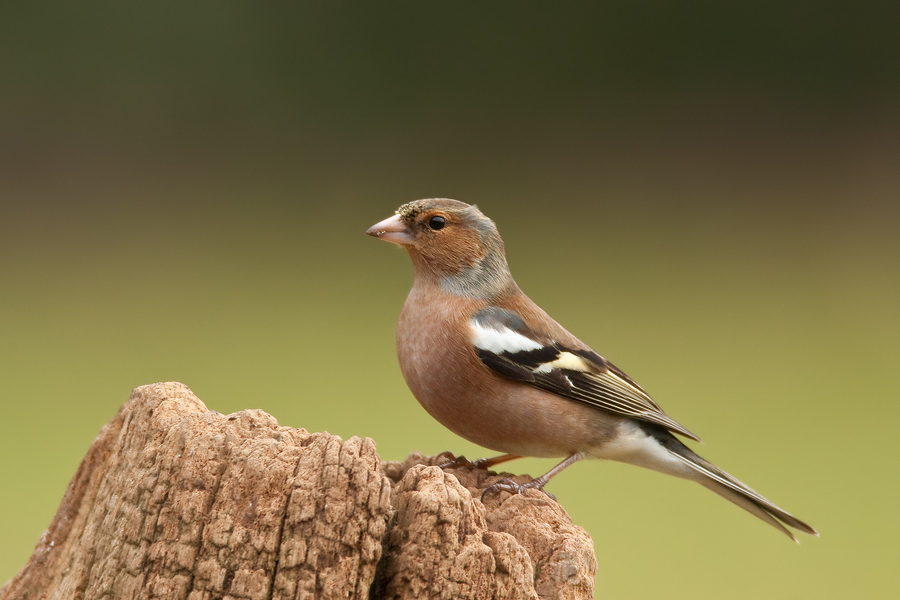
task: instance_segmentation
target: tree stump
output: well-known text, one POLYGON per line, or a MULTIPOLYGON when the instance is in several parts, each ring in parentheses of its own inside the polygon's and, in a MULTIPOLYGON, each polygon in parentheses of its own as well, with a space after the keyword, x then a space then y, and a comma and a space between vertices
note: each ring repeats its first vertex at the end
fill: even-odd
POLYGON ((433 465, 446 459, 413 454, 403 463, 381 463, 371 439, 350 439, 281 426, 262 410, 247 410, 227 416, 210 410, 180 382, 137 387, 112 421, 103 427, 70 483, 54 519, 40 539, 27 565, 0 590, 0 600, 37 599, 278 599, 299 598, 591 598, 596 567, 591 540, 584 530, 573 525, 563 509, 542 492, 530 491, 521 496, 501 492, 480 500, 482 490, 499 479, 497 474, 471 468, 442 469, 433 465))

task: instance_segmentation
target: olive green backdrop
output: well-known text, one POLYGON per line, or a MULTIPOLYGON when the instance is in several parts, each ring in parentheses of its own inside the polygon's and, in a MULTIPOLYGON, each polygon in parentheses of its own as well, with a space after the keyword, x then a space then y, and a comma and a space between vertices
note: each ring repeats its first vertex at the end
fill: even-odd
MULTIPOLYGON (((92 8, 4 4, 0 17, 0 582, 25 563, 92 439, 136 385, 181 380, 215 411, 263 408, 285 425, 374 438, 383 459, 402 459, 409 451, 491 454, 451 435, 419 408, 402 381, 394 356, 393 327, 412 278, 406 253, 365 236, 362 231, 410 199, 444 195, 477 204, 499 224, 519 286, 568 328, 639 381, 670 414, 706 440, 699 452, 819 528, 821 539, 804 537, 799 546, 701 487, 623 465, 592 462, 571 467, 548 487, 595 540, 599 598, 894 598, 897 593, 898 406, 900 350, 900 20, 896 3, 748 2, 618 2, 582 4, 525 2, 275 6, 255 3, 92 4, 92 8)), ((509 466, 535 475, 553 464, 532 459, 509 466)))

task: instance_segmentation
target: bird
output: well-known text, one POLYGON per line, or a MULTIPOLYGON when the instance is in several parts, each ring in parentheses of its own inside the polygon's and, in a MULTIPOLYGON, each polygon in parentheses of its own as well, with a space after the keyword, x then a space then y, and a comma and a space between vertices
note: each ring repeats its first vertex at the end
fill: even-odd
POLYGON ((430 415, 458 436, 503 455, 475 462, 477 466, 488 467, 521 457, 564 458, 553 469, 525 484, 505 479, 484 492, 540 490, 565 468, 582 459, 605 459, 631 464, 698 483, 740 507, 797 541, 788 527, 817 537, 818 532, 810 525, 783 510, 734 477, 697 455, 676 436, 700 442, 700 438, 666 414, 635 381, 556 322, 518 287, 509 271, 504 244, 494 223, 474 205, 447 198, 429 198, 402 204, 394 215, 370 227, 365 233, 406 249, 414 266, 413 284, 399 316, 395 342, 402 375, 414 396, 430 415))

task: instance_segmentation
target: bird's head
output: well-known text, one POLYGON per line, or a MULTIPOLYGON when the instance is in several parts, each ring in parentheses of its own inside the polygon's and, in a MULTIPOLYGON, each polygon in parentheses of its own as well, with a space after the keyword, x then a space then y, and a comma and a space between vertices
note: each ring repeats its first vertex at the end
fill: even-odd
POLYGON ((449 291, 470 297, 488 297, 504 291, 512 282, 505 256, 504 245, 495 225, 474 206, 453 199, 423 199, 404 204, 392 216, 370 227, 365 233, 406 248, 413 260, 417 277, 424 277, 434 281, 449 291))

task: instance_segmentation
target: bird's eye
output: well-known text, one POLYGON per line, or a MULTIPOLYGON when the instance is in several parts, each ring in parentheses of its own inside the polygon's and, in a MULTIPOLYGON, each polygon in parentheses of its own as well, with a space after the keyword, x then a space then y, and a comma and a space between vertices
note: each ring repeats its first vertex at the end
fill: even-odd
POLYGON ((434 216, 429 219, 428 226, 433 230, 440 230, 446 225, 446 221, 444 217, 438 216, 434 216))

